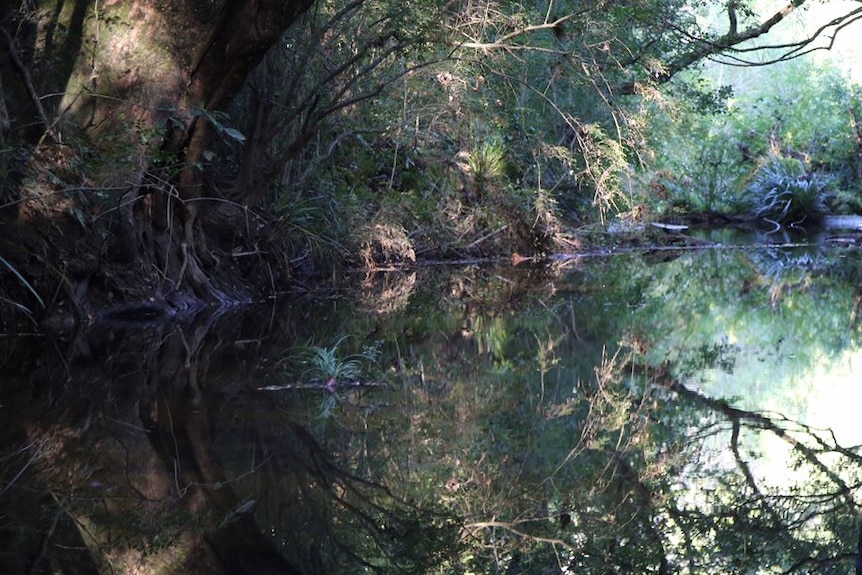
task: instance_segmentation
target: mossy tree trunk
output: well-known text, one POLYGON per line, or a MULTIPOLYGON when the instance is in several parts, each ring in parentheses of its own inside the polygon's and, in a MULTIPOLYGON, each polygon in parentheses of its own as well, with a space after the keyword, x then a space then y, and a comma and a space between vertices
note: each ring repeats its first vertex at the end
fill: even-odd
POLYGON ((209 256, 199 230, 199 217, 210 203, 201 200, 207 195, 201 183, 208 148, 215 132, 230 133, 229 120, 220 114, 273 43, 312 4, 314 0, 159 0, 54 2, 0 2, 0 25, 9 55, 0 57, 0 70, 8 91, 5 100, 10 112, 11 125, 7 139, 29 152, 30 165, 19 168, 18 212, 46 212, 51 205, 58 212, 72 213, 83 228, 104 226, 102 243, 111 246, 98 254, 98 269, 119 258, 150 279, 150 289, 167 294, 185 290, 198 299, 220 299, 224 296, 211 281, 218 259, 209 256), (63 189, 73 188, 72 205, 58 201, 69 196, 63 189), (35 195, 45 201, 37 205, 31 201, 35 195))

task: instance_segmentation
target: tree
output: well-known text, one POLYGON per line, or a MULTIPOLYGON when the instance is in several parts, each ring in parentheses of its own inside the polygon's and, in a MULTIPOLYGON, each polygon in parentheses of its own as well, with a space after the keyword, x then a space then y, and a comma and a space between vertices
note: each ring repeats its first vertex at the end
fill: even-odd
POLYGON ((500 11, 491 16, 479 6, 470 4, 471 15, 460 28, 463 40, 458 44, 462 48, 484 51, 545 51, 567 58, 573 66, 587 66, 591 71, 618 81, 608 85, 614 95, 635 94, 640 86, 667 82, 680 72, 708 58, 741 66, 759 66, 800 57, 815 51, 831 48, 838 33, 862 17, 862 8, 848 8, 845 13, 820 25, 804 38, 785 42, 755 43, 751 41, 763 38, 789 16, 806 8, 806 0, 789 0, 781 7, 765 9, 750 0, 724 0, 713 2, 691 2, 684 0, 657 0, 617 3, 598 0, 578 6, 574 12, 552 4, 519 5, 510 13, 500 11), (725 12, 724 30, 710 28, 699 14, 708 10, 725 12), (550 31, 560 43, 554 49, 535 39, 550 31))
MULTIPOLYGON (((82 235, 97 238, 96 259, 77 270, 61 266, 60 277, 73 284, 78 278, 93 277, 107 249, 116 260, 136 263, 133 273, 147 286, 140 293, 175 294, 178 305, 231 298, 210 280, 215 264, 204 243, 199 218, 204 209, 201 169, 213 134, 243 137, 225 125, 220 115, 281 33, 312 5, 313 0, 251 0, 240 2, 164 2, 155 0, 133 3, 74 2, 3 3, 0 13, 6 55, 3 59, 4 95, 13 122, 6 141, 19 145, 27 155, 19 169, 6 177, 4 209, 46 218, 71 215, 80 223, 82 235)), ((62 246, 45 259, 62 263, 71 256, 62 246)), ((74 302, 83 306, 84 292, 74 302)))
MULTIPOLYGON (((6 239, 3 267, 16 272, 3 300, 39 303, 42 294, 64 293, 81 318, 89 316, 88 295, 124 294, 129 300, 155 297, 173 307, 188 308, 206 301, 226 302, 247 296, 236 277, 266 268, 267 283, 274 286, 289 273, 263 259, 258 240, 290 217, 272 224, 275 200, 259 216, 250 211, 264 195, 310 187, 312 174, 325 184, 322 166, 332 155, 342 162, 365 153, 387 177, 384 196, 397 197, 396 175, 416 164, 423 143, 432 166, 459 163, 457 153, 475 159, 488 149, 507 162, 491 188, 483 203, 502 208, 500 217, 479 219, 486 227, 468 246, 494 235, 493 229, 515 228, 553 213, 553 202, 592 194, 601 211, 625 208, 618 200, 629 167, 645 149, 643 104, 661 84, 710 57, 747 65, 768 48, 773 60, 795 57, 818 48, 861 15, 853 9, 799 41, 768 46, 752 44, 806 5, 805 0, 793 0, 771 14, 756 14, 754 3, 737 0, 709 3, 678 0, 579 3, 577 7, 543 1, 513 4, 484 2, 399 3, 380 0, 321 2, 312 11, 313 0, 259 0, 173 3, 151 0, 131 4, 45 1, 0 4, 1 146, 0 211, 7 222, 6 239), (251 236, 240 251, 257 255, 256 265, 243 266, 233 249, 215 250, 212 243, 222 236, 251 236), (710 8, 721 13, 722 29, 709 29, 697 15, 710 8), (409 75, 433 62, 442 62, 432 78, 409 75), (230 107, 243 86, 242 108, 230 107)), ((544 236, 532 228, 521 234, 532 248, 562 228, 553 220, 544 236)), ((411 188, 453 186, 428 178, 411 188)), ((338 218, 340 213, 311 229, 291 228, 314 234, 338 218)), ((460 175, 469 181, 469 162, 461 162, 460 175)))
POLYGON ((292 185, 303 185, 314 166, 333 153, 343 139, 362 136, 355 125, 360 124, 369 104, 402 77, 428 64, 423 45, 433 40, 435 33, 430 27, 438 10, 433 2, 424 7, 406 6, 398 2, 361 0, 346 2, 320 1, 299 26, 290 30, 270 52, 264 62, 249 79, 235 109, 236 115, 249 139, 249 145, 236 149, 243 142, 232 141, 239 166, 230 179, 228 195, 246 204, 255 206, 290 163, 303 154, 310 139, 318 134, 326 120, 338 115, 326 128, 327 144, 320 153, 302 158, 307 165, 298 169, 302 174, 289 179, 292 185))

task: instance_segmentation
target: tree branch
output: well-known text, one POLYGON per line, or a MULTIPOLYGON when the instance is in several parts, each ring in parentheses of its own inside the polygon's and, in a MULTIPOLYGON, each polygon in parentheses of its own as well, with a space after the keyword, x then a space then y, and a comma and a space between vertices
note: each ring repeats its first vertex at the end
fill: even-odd
POLYGON ((46 135, 50 136, 55 143, 59 141, 57 136, 52 129, 52 124, 42 104, 41 99, 36 89, 28 68, 21 59, 15 40, 4 28, 0 28, 0 32, 6 44, 9 55, 17 70, 20 75, 35 108, 43 125, 46 135))
MULTIPOLYGON (((649 81, 655 83, 665 83, 678 73, 696 63, 711 56, 718 55, 731 51, 738 45, 765 35, 776 25, 804 4, 807 0, 791 0, 788 4, 758 25, 752 26, 741 32, 737 32, 734 26, 725 34, 712 39, 695 39, 696 45, 693 49, 682 54, 673 59, 659 71, 653 72, 649 81)), ((736 49, 737 52, 752 51, 760 51, 770 48, 780 48, 794 46, 799 44, 808 45, 825 29, 837 23, 834 21, 820 29, 812 36, 802 42, 783 46, 762 46, 744 49, 736 49)), ((644 82, 630 81, 616 87, 616 93, 626 95, 635 94, 638 90, 638 85, 644 82)), ((836 20, 843 20, 862 10, 860 8, 836 20)))

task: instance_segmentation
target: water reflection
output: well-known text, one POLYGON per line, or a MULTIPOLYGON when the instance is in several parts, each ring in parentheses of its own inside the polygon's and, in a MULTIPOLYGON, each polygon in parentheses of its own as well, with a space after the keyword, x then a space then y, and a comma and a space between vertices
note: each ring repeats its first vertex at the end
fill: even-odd
POLYGON ((681 251, 670 257, 638 253, 514 269, 423 270, 417 275, 358 278, 359 290, 333 292, 326 298, 296 298, 281 308, 122 332, 96 328, 67 338, 44 336, 8 340, 3 350, 0 572, 41 573, 849 573, 854 560, 862 468, 852 416, 862 394, 852 383, 859 370, 859 262, 854 253, 813 248, 681 251))

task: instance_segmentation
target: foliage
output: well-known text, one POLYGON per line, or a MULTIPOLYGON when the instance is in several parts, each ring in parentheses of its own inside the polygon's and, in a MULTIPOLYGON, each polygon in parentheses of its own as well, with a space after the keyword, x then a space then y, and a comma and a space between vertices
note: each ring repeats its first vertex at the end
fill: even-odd
POLYGON ((506 170, 505 151, 500 144, 484 142, 477 149, 470 152, 467 158, 467 164, 471 172, 477 181, 480 188, 482 188, 488 183, 494 180, 502 178, 505 174, 506 170))
POLYGON ((235 108, 251 144, 239 165, 234 188, 252 184, 252 198, 258 200, 265 195, 267 186, 279 181, 283 192, 292 193, 331 165, 327 162, 348 139, 364 142, 365 135, 386 128, 388 105, 380 106, 380 94, 424 62, 422 43, 433 39, 428 23, 435 13, 433 4, 426 9, 392 2, 369 0, 349 3, 321 2, 284 36, 279 46, 268 54, 265 62, 252 77, 235 108), (327 144, 310 146, 311 142, 325 135, 327 144), (326 119, 330 121, 327 131, 322 131, 326 119))
POLYGON ((209 124, 213 127, 217 135, 234 141, 240 144, 244 144, 247 140, 245 136, 240 132, 226 124, 230 121, 230 116, 226 113, 221 111, 211 112, 204 109, 196 109, 192 111, 192 117, 202 117, 206 119, 209 124))
MULTIPOLYGON (((847 114, 859 103, 846 78, 836 68, 789 57, 814 46, 808 42, 767 49, 744 42, 763 39, 771 27, 808 3, 794 1, 785 14, 758 3, 660 0, 632 3, 396 2, 392 0, 319 1, 272 45, 255 46, 249 54, 267 54, 234 100, 239 74, 214 75, 212 98, 194 97, 180 87, 166 101, 140 77, 112 77, 157 61, 162 84, 189 72, 161 68, 194 58, 161 58, 175 44, 158 45, 132 68, 102 65, 112 73, 89 79, 92 65, 74 78, 60 108, 39 119, 46 137, 80 120, 80 138, 70 130, 56 146, 41 145, 32 155, 34 174, 44 165, 37 196, 56 197, 58 209, 125 265, 148 235, 137 229, 139 218, 152 217, 170 240, 152 243, 175 253, 155 254, 145 265, 155 286, 162 279, 223 301, 207 277, 229 267, 235 253, 265 258, 270 290, 278 283, 279 268, 313 273, 345 263, 376 262, 381 244, 398 245, 401 263, 423 258, 571 251, 572 227, 633 209, 639 214, 736 213, 750 208, 745 186, 764 184, 769 154, 800 158, 810 174, 830 174, 828 191, 802 178, 760 191, 752 213, 775 219, 795 211, 858 210, 859 155, 847 114), (740 62, 763 56, 784 61, 772 71, 758 70, 758 83, 707 61, 740 62), (254 227, 240 213, 248 206, 260 215, 254 227), (201 228, 225 242, 206 242, 196 237, 201 228), (100 79, 113 84, 91 94, 89 83, 100 79), (234 207, 235 217, 218 219, 225 205, 234 207), (160 220, 186 219, 190 226, 160 220)), ((108 61, 114 52, 98 35, 119 43, 136 23, 122 7, 92 15, 72 35, 108 61)), ((48 61, 66 23, 45 26, 34 41, 48 61)), ((63 91, 48 81, 33 84, 33 95, 18 85, 14 100, 41 102, 38 92, 63 91)), ((10 14, 8 30, 40 25, 36 12, 10 14)), ((844 20, 838 17, 823 30, 835 30, 844 20)), ((180 47, 196 55, 186 38, 180 47)))
MULTIPOLYGON (((323 3, 267 62, 234 113, 248 117, 242 131, 251 141, 235 189, 267 189, 296 198, 311 187, 331 199, 343 234, 362 227, 355 224, 375 219, 380 210, 396 214, 408 236, 419 242, 416 253, 463 248, 534 250, 529 211, 518 188, 547 190, 554 207, 554 240, 542 242, 544 252, 560 240, 565 223, 573 215, 587 219, 630 208, 631 162, 641 160, 648 119, 660 97, 645 81, 639 88, 637 101, 616 100, 635 79, 663 77, 662 62, 682 58, 690 49, 684 27, 706 34, 683 8, 685 3, 664 0, 606 10, 601 3, 587 3, 574 12, 563 6, 536 4, 495 6, 475 2, 418 9, 384 2, 356 3, 341 9, 335 4, 323 3), (656 20, 678 22, 680 28, 652 26, 656 20), (307 145, 324 134, 329 146, 307 145), (477 230, 479 234, 464 234, 462 222, 477 230), (482 193, 493 179, 494 194, 482 193), (496 231, 503 221, 509 226, 502 234, 496 231)), ((680 85, 678 97, 692 101, 700 112, 719 109, 728 93, 724 88, 712 92, 697 79, 680 85)), ((707 210, 718 207, 730 182, 708 184, 707 210)), ((753 22, 754 11, 739 9, 753 22)), ((347 245, 345 238, 333 237, 336 244, 347 245)), ((716 161, 709 179, 717 179, 716 161)))
POLYGON ((798 224, 806 220, 817 220, 825 211, 825 200, 826 180, 820 175, 808 173, 800 159, 790 157, 772 156, 756 171, 748 190, 751 195, 751 214, 755 217, 760 217, 782 223, 793 223, 798 224))
POLYGON ((289 255, 296 261, 309 260, 309 264, 319 266, 330 260, 340 259, 346 252, 344 245, 339 241, 341 225, 337 206, 333 199, 324 195, 295 197, 291 194, 283 193, 277 196, 271 208, 271 216, 275 218, 269 240, 275 244, 280 241, 290 246, 289 255))
POLYGON ((339 347, 347 337, 341 337, 330 347, 311 346, 306 354, 309 367, 305 375, 323 381, 333 379, 340 382, 358 382, 369 375, 369 364, 373 364, 376 360, 377 352, 377 345, 366 346, 360 354, 340 357, 339 347))
MULTIPOLYGON (((662 211, 689 213, 712 212, 735 215, 745 213, 781 219, 786 206, 788 211, 800 211, 789 219, 794 222, 808 212, 815 216, 825 210, 841 213, 858 210, 858 194, 852 192, 858 185, 855 136, 848 114, 848 106, 852 100, 852 89, 838 68, 827 63, 800 60, 781 64, 769 69, 741 70, 722 68, 707 69, 708 76, 728 83, 712 93, 729 97, 722 107, 706 107, 689 97, 665 101, 666 107, 657 110, 650 139, 657 153, 642 177, 641 196, 662 211), (774 157, 791 157, 801 162, 805 173, 799 174, 799 166, 774 164, 774 157), (788 204, 791 195, 797 198, 788 204)), ((710 83, 700 82, 700 89, 709 89, 710 83)))
POLYGON ((735 134, 727 125, 725 116, 703 117, 694 110, 684 110, 677 112, 677 123, 671 130, 657 128, 654 137, 659 155, 656 164, 641 177, 645 180, 641 185, 643 201, 655 206, 656 213, 686 214, 737 213, 745 210, 740 191, 743 180, 749 170, 740 156, 739 150, 734 146, 735 134))
POLYGON ((343 390, 365 385, 379 385, 380 381, 370 381, 381 372, 376 363, 379 352, 377 343, 364 346, 359 353, 345 355, 343 351, 346 336, 342 336, 335 341, 331 347, 312 346, 293 352, 279 360, 277 364, 282 371, 279 375, 279 380, 293 382, 299 380, 300 384, 288 384, 288 388, 294 386, 318 389, 325 392, 320 407, 320 418, 325 420, 332 417, 343 401, 343 390))

